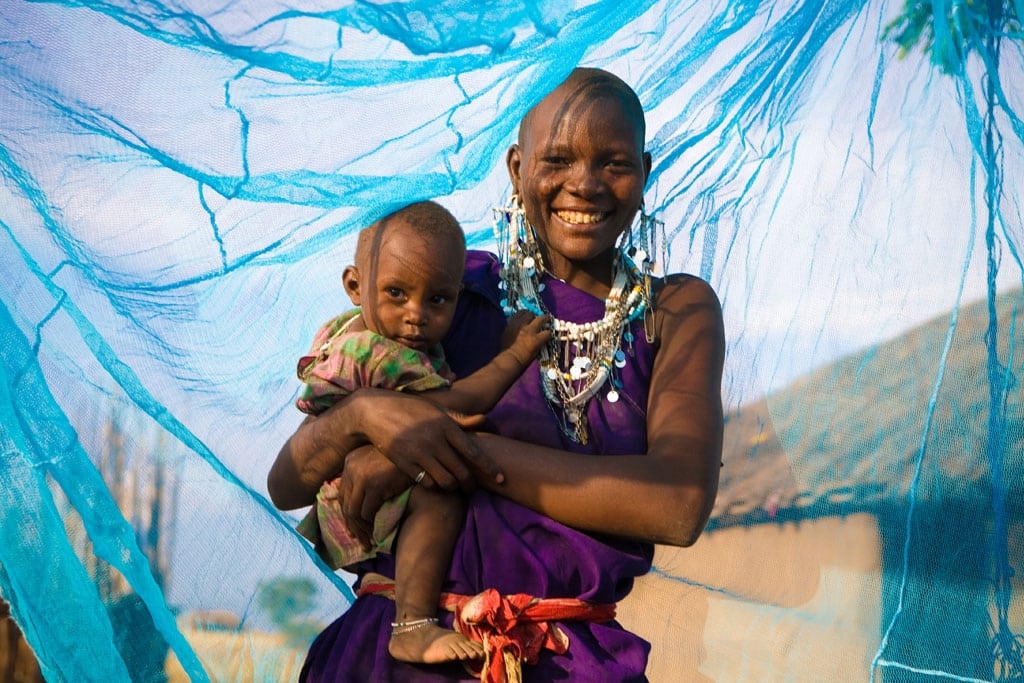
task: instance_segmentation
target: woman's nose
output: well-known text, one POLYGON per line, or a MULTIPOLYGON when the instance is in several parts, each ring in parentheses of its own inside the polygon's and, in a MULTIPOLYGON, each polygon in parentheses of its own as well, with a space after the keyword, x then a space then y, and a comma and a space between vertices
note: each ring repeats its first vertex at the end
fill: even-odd
POLYGON ((601 187, 601 181, 598 175, 595 171, 589 164, 581 163, 577 163, 572 165, 568 189, 573 192, 580 195, 586 196, 595 194, 599 192, 601 187))

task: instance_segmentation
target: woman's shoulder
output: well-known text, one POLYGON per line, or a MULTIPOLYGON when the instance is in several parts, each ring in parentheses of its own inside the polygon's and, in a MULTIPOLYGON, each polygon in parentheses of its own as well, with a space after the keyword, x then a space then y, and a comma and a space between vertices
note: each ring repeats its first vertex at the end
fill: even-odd
POLYGON ((695 275, 684 273, 669 274, 658 280, 655 287, 654 309, 658 339, 670 338, 680 332, 693 326, 708 327, 721 331, 722 325, 722 310, 720 301, 713 287, 705 280, 695 275))
POLYGON ((480 294, 497 303, 499 299, 499 290, 498 286, 501 263, 495 254, 487 251, 477 250, 466 250, 465 269, 463 277, 463 285, 465 289, 480 294))
POLYGON ((705 280, 695 275, 687 273, 674 273, 658 279, 655 284, 655 307, 662 303, 686 302, 693 303, 713 303, 720 308, 720 303, 717 295, 712 286, 705 280))
POLYGON ((481 269, 495 269, 500 267, 500 262, 496 254, 492 252, 484 250, 467 249, 466 254, 466 272, 475 271, 481 269))

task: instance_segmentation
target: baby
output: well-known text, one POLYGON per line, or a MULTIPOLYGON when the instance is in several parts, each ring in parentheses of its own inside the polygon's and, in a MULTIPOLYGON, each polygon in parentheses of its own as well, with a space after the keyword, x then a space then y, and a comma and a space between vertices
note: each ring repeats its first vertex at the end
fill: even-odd
MULTIPOLYGON (((465 237, 456 219, 436 202, 418 202, 400 209, 360 232, 354 264, 344 268, 343 287, 356 308, 329 321, 317 332, 310 354, 299 359, 298 376, 305 383, 296 405, 305 412, 316 415, 362 386, 417 392, 449 411, 468 415, 488 412, 530 363, 551 336, 547 317, 513 317, 505 334, 506 346, 490 363, 463 379, 456 380, 445 362, 440 343, 453 320, 465 263, 465 237)), ((434 663, 483 657, 483 647, 465 636, 437 625, 436 609, 454 545, 462 524, 464 502, 460 496, 415 485, 384 505, 374 520, 373 548, 365 549, 346 527, 336 479, 322 485, 316 505, 298 527, 333 568, 343 568, 383 552, 389 552, 401 522, 402 530, 394 547, 396 619, 389 644, 390 655, 407 662, 434 663)))

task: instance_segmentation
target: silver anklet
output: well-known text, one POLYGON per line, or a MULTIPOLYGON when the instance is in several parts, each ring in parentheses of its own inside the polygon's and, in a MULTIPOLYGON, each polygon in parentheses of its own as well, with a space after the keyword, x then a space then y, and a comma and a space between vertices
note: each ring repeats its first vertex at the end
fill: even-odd
POLYGON ((399 635, 413 631, 428 626, 433 625, 438 623, 438 619, 434 617, 430 617, 415 620, 405 621, 391 622, 392 631, 392 635, 399 635))

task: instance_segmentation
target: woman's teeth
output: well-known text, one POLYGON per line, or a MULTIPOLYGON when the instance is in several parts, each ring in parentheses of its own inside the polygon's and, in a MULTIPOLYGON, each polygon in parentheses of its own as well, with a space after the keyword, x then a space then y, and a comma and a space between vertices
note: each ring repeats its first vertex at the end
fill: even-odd
POLYGON ((605 213, 588 213, 576 211, 557 211, 556 216, 563 221, 570 224, 591 224, 599 222, 605 217, 605 213))

